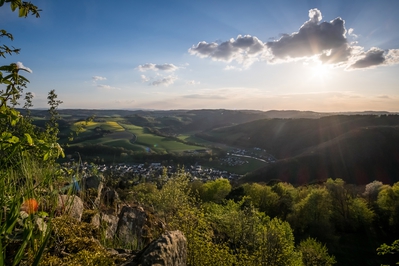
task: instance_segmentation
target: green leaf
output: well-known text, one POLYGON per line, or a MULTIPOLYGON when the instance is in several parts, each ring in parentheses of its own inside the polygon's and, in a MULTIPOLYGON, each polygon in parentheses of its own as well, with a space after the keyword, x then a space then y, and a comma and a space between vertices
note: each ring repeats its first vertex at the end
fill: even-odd
POLYGON ((33 141, 32 137, 27 133, 24 134, 26 138, 26 142, 27 141, 29 145, 33 145, 34 144, 33 141))
POLYGON ((11 79, 9 78, 13 77, 13 74, 11 74, 3 78, 6 80, 11 79))
POLYGON ((11 2, 11 5, 10 6, 12 11, 15 11, 18 6, 18 3, 15 1, 11 2))
POLYGON ((6 139, 11 137, 13 135, 11 133, 7 132, 2 132, 0 136, 0 139, 6 139))
POLYGON ((38 211, 38 216, 44 218, 49 216, 49 214, 47 212, 41 211, 39 213, 38 211))
POLYGON ((0 7, 3 6, 3 5, 5 1, 6 0, 0 0, 0 7))
POLYGON ((19 262, 23 259, 24 255, 25 249, 32 236, 33 232, 33 229, 31 228, 25 228, 23 234, 24 239, 15 257, 13 264, 13 266, 18 265, 19 262))
POLYGON ((13 64, 9 65, 6 65, 0 66, 0 70, 3 71, 11 72, 14 68, 13 64))
POLYGON ((47 231, 46 236, 42 244, 41 245, 39 250, 35 257, 35 259, 32 265, 32 266, 36 266, 39 265, 40 261, 41 258, 43 254, 51 235, 51 229, 50 227, 47 231))
MULTIPOLYGON (((30 81, 24 77, 20 75, 19 78, 23 80, 24 81, 29 83, 30 81)), ((23 68, 22 70, 24 70, 23 68)), ((26 69, 25 71, 27 71, 26 69)))
POLYGON ((20 7, 19 12, 19 17, 26 17, 28 13, 28 9, 25 7, 20 7))
MULTIPOLYGON (((3 252, 1 252, 0 255, 0 265, 4 265, 4 257, 2 256, 4 256, 3 252)), ((2 241, 0 241, 0 251, 4 251, 3 250, 2 241)))
POLYGON ((12 83, 11 81, 4 79, 1 81, 1 83, 9 85, 13 84, 12 83))

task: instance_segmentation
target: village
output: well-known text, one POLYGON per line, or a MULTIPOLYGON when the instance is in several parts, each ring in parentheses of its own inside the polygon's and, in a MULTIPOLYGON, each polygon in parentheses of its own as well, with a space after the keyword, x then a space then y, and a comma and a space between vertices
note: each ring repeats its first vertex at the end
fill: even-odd
MULTIPOLYGON (((137 180, 136 182, 150 181, 161 177, 166 174, 170 176, 182 170, 189 174, 191 181, 198 180, 205 182, 215 180, 219 178, 225 178, 231 181, 237 180, 241 175, 223 170, 212 168, 204 167, 197 163, 193 165, 186 166, 170 165, 165 165, 159 162, 137 163, 121 163, 109 165, 107 164, 101 164, 97 165, 92 163, 82 162, 79 167, 80 171, 86 175, 90 173, 97 172, 109 176, 122 177, 137 180)), ((248 151, 244 149, 235 149, 225 155, 227 156, 220 158, 220 165, 233 166, 240 166, 248 163, 248 158, 252 158, 258 160, 268 163, 272 163, 275 162, 275 158, 269 154, 265 155, 265 151, 263 151, 258 148, 253 148, 254 152, 248 151), (263 154, 255 153, 260 150, 263 154)), ((69 164, 69 167, 77 169, 76 165, 69 164)))
POLYGON ((161 178, 165 173, 169 176, 173 175, 173 174, 183 170, 189 174, 191 180, 200 180, 204 182, 218 179, 219 178, 225 178, 231 180, 237 179, 242 176, 240 175, 221 170, 209 168, 205 168, 200 165, 193 165, 182 167, 167 165, 162 165, 161 163, 139 164, 133 164, 121 163, 114 165, 105 165, 107 164, 97 165, 86 163, 81 164, 80 168, 84 174, 85 173, 96 171, 108 176, 115 176, 136 179, 134 180, 149 181, 157 178, 161 178))

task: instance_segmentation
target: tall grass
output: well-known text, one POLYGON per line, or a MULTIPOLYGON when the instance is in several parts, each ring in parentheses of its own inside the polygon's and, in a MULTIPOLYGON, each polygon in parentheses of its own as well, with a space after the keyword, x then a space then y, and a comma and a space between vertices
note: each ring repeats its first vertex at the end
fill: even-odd
POLYGON ((12 167, 4 167, 0 169, 0 265, 38 265, 51 232, 51 226, 48 217, 54 213, 58 194, 54 188, 54 182, 56 174, 56 170, 52 165, 48 164, 43 165, 23 156, 18 163, 12 167))

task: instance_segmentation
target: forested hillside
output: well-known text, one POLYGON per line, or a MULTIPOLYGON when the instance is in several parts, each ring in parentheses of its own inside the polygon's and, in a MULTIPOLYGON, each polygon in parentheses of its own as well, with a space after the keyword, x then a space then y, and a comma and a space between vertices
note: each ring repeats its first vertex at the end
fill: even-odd
POLYGON ((319 180, 325 180, 330 177, 343 179, 350 183, 363 184, 376 180, 381 180, 391 184, 398 180, 399 159, 398 155, 399 147, 399 115, 360 115, 344 116, 335 116, 325 117, 318 119, 273 119, 261 120, 199 134, 203 138, 243 147, 258 147, 265 149, 276 157, 278 161, 248 175, 244 181, 261 181, 266 182, 274 179, 278 179, 288 182, 302 184, 319 180))

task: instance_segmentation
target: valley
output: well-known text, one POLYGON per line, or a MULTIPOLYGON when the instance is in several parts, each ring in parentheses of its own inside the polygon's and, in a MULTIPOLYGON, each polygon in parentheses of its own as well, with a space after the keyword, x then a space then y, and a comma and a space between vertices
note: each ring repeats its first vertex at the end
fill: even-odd
MULTIPOLYGON (((299 185, 315 182, 320 182, 329 178, 343 178, 347 183, 366 184, 377 179, 389 184, 396 182, 399 175, 398 147, 399 143, 399 115, 382 112, 358 113, 323 113, 292 111, 271 111, 265 112, 245 110, 218 110, 133 111, 111 110, 60 110, 60 143, 64 145, 67 157, 98 163, 161 163, 165 165, 192 165, 199 164, 207 167, 242 175, 242 182, 268 182, 274 179, 299 185)), ((46 113, 40 110, 33 110, 34 123, 39 126, 46 122, 46 113)))

